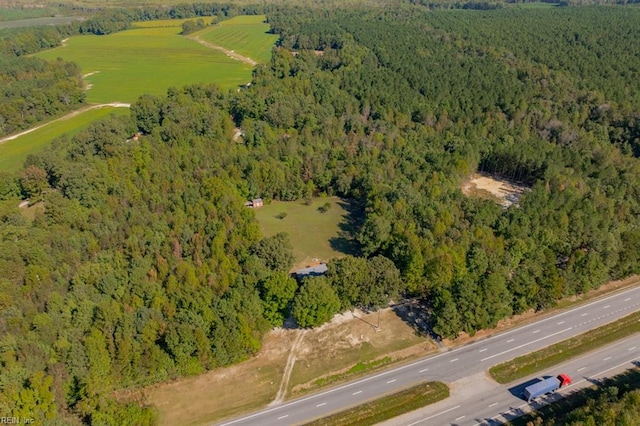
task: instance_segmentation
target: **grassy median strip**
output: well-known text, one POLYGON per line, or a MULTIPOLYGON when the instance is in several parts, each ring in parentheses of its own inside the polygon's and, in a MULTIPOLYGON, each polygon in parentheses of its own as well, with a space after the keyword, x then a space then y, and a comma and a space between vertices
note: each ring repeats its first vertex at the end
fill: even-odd
POLYGON ((357 425, 359 426, 372 425, 420 408, 447 398, 449 395, 449 389, 443 382, 428 382, 407 389, 365 404, 319 419, 307 424, 307 426, 319 426, 323 425, 342 426, 357 425))
POLYGON ((640 311, 619 320, 558 343, 543 349, 514 359, 505 363, 499 364, 490 369, 490 374, 498 383, 505 384, 527 376, 544 369, 563 362, 567 360, 636 333, 640 332, 640 311))

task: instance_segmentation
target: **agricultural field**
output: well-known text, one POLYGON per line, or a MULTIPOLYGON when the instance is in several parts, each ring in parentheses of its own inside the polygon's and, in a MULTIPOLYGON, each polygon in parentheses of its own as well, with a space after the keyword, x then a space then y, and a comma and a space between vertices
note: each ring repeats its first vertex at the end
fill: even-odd
POLYGON ((85 73, 88 85, 87 102, 92 103, 125 102, 134 102, 140 95, 145 93, 164 96, 169 87, 181 87, 189 84, 214 82, 224 88, 235 88, 251 80, 251 66, 232 59, 220 52, 208 48, 180 35, 182 20, 175 21, 159 21, 163 26, 138 28, 106 36, 78 36, 69 38, 62 47, 38 53, 37 56, 49 60, 54 60, 58 57, 78 63, 85 73), (168 22, 174 26, 165 26, 168 22))
POLYGON ((293 252, 296 264, 294 268, 303 267, 311 263, 316 259, 327 260, 355 253, 354 243, 350 238, 349 231, 358 214, 350 203, 337 197, 314 198, 310 205, 302 201, 285 202, 281 201, 275 201, 255 210, 256 217, 260 225, 261 231, 265 237, 272 236, 280 232, 288 233, 293 246, 293 252))
POLYGON ((272 34, 268 34, 269 24, 265 23, 265 15, 258 15, 256 16, 240 16, 228 21, 224 21, 215 26, 208 28, 196 33, 198 37, 210 43, 218 45, 234 51, 262 63, 268 63, 271 56, 271 51, 279 36, 272 34))
POLYGON ((15 172, 21 169, 24 162, 29 154, 37 153, 53 140, 65 134, 72 136, 87 127, 94 121, 108 116, 111 114, 129 114, 128 108, 102 107, 81 112, 70 117, 56 120, 34 131, 19 137, 15 139, 0 143, 0 170, 8 172, 15 172))
POLYGON ((11 28, 29 27, 47 25, 61 25, 70 24, 71 22, 83 19, 82 17, 54 17, 48 16, 23 19, 13 19, 13 14, 0 9, 0 29, 11 28))

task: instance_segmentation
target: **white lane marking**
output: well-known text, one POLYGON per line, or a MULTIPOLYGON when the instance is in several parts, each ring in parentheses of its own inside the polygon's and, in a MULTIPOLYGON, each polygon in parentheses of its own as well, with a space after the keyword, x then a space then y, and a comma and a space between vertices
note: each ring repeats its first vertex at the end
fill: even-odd
POLYGON ((316 407, 320 407, 326 405, 327 403, 325 402, 323 403, 317 404, 316 407))
POLYGON ((540 341, 554 336, 565 332, 570 330, 574 327, 570 327, 565 329, 549 335, 543 337, 529 342, 512 348, 485 358, 481 359, 481 361, 485 361, 493 358, 507 353, 521 348, 526 346, 540 341))
POLYGON ((284 415, 279 417, 276 419, 281 420, 288 417, 290 415, 284 415))
POLYGON ((565 389, 570 387, 575 386, 580 383, 584 382, 590 379, 594 378, 610 371, 618 368, 629 363, 636 361, 636 360, 635 356, 634 358, 630 359, 610 368, 594 374, 589 377, 590 378, 580 380, 572 384, 565 387, 565 389))
POLYGON ((386 382, 388 384, 395 382, 396 382, 397 379, 393 379, 386 382))
MULTIPOLYGON (((426 362, 430 362, 438 358, 449 355, 454 352, 461 351, 469 348, 469 346, 462 346, 447 352, 441 353, 437 355, 410 363, 399 367, 395 369, 386 371, 366 378, 331 389, 278 406, 221 424, 220 426, 227 426, 244 421, 295 405, 332 393, 367 382, 392 373, 407 369, 426 362)), ((512 333, 521 332, 530 327, 536 326, 547 321, 553 320, 572 313, 620 296, 620 294, 629 291, 638 291, 635 287, 634 289, 617 292, 609 296, 595 300, 591 302, 560 313, 528 325, 512 329, 508 331, 487 338, 483 343, 500 338, 512 333)), ((522 407, 527 406, 526 402, 522 407)))
POLYGON ((451 362, 455 362, 459 360, 459 358, 455 358, 449 361, 451 364, 451 362))
POLYGON ((605 309, 606 309, 610 307, 610 305, 607 305, 602 308, 605 309))
POLYGON ((353 391, 352 395, 356 395, 362 393, 362 390, 354 392, 353 391))
POLYGON ((559 325, 566 323, 565 322, 565 321, 561 321, 556 324, 559 325))
POLYGON ((628 351, 631 351, 636 349, 636 346, 634 346, 630 348, 629 347, 628 351))
POLYGON ((455 419, 455 421, 461 420, 466 417, 466 415, 462 415, 464 416, 461 416, 455 419))
POLYGON ((534 331, 533 330, 532 334, 535 334, 541 331, 539 329, 534 331))
POLYGON ((487 350, 487 348, 482 348, 484 349, 480 349, 479 352, 483 352, 487 350))
POLYGON ((605 358, 604 357, 603 361, 606 361, 612 358, 610 356, 605 358))
POLYGON ((624 301, 626 302, 631 300, 631 298, 626 298, 624 301))
POLYGON ((490 404, 489 407, 492 407, 497 405, 499 403, 497 402, 490 404))
POLYGON ((588 315, 588 313, 584 313, 580 316, 583 317, 588 315))
POLYGON ((429 370, 430 369, 426 368, 419 371, 421 373, 425 372, 429 370))
POLYGON ((506 342, 509 343, 510 343, 514 341, 516 339, 511 339, 506 342))
POLYGON ((431 416, 415 422, 408 425, 406 426, 414 426, 418 424, 434 418, 441 415, 454 410, 460 408, 460 404, 456 406, 438 413, 431 416))
POLYGON ((585 369, 586 369, 586 367, 582 367, 577 370, 579 372, 585 369))

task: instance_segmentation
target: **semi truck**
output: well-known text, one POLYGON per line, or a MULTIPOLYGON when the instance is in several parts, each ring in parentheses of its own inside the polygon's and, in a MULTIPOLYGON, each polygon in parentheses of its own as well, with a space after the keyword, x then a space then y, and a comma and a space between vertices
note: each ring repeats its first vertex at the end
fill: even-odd
POLYGON ((541 396, 557 390, 572 383, 572 379, 569 375, 561 374, 556 377, 551 377, 540 381, 528 386, 524 390, 524 399, 529 402, 541 396))

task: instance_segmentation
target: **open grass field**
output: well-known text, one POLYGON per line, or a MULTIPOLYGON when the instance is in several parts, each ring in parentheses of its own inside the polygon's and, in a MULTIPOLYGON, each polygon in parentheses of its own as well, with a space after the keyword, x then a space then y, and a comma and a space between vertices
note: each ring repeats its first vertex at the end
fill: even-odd
POLYGON ((135 102, 139 96, 146 93, 164 96, 169 87, 181 87, 185 85, 197 83, 215 83, 224 88, 233 88, 247 83, 251 78, 252 67, 230 58, 222 53, 205 47, 180 35, 182 20, 170 21, 174 26, 147 27, 129 30, 106 36, 77 36, 69 38, 64 46, 39 53, 35 56, 54 61, 58 57, 78 63, 85 74, 90 74, 85 78, 90 88, 87 93, 87 102, 92 103, 125 102, 135 102))
POLYGON ((312 262, 314 258, 326 260, 357 252, 349 234, 353 221, 357 220, 357 213, 349 201, 343 200, 337 197, 314 198, 309 206, 303 201, 286 202, 276 201, 255 210, 256 217, 260 225, 261 231, 265 237, 272 236, 280 232, 288 233, 293 246, 293 253, 297 267, 303 267, 312 262), (321 212, 319 208, 327 203, 331 206, 325 212, 321 212))
POLYGON ((3 12, 0 8, 0 29, 11 28, 17 28, 50 25, 64 25, 69 24, 74 21, 82 19, 81 17, 53 17, 49 16, 29 18, 24 19, 12 18, 12 14, 4 15, 3 12))
POLYGON ((262 63, 268 63, 271 56, 271 51, 278 38, 277 35, 267 33, 270 27, 265 21, 265 15, 257 15, 255 16, 239 16, 227 21, 224 21, 215 26, 202 30, 196 34, 202 39, 210 43, 218 45, 234 51, 262 63))
POLYGON ((8 172, 15 172, 21 169, 24 162, 29 154, 36 153, 41 150, 54 139, 65 134, 72 136, 87 127, 94 121, 108 116, 111 114, 129 114, 129 109, 125 108, 103 107, 82 112, 72 117, 52 122, 41 128, 12 140, 0 144, 0 170, 8 172))

